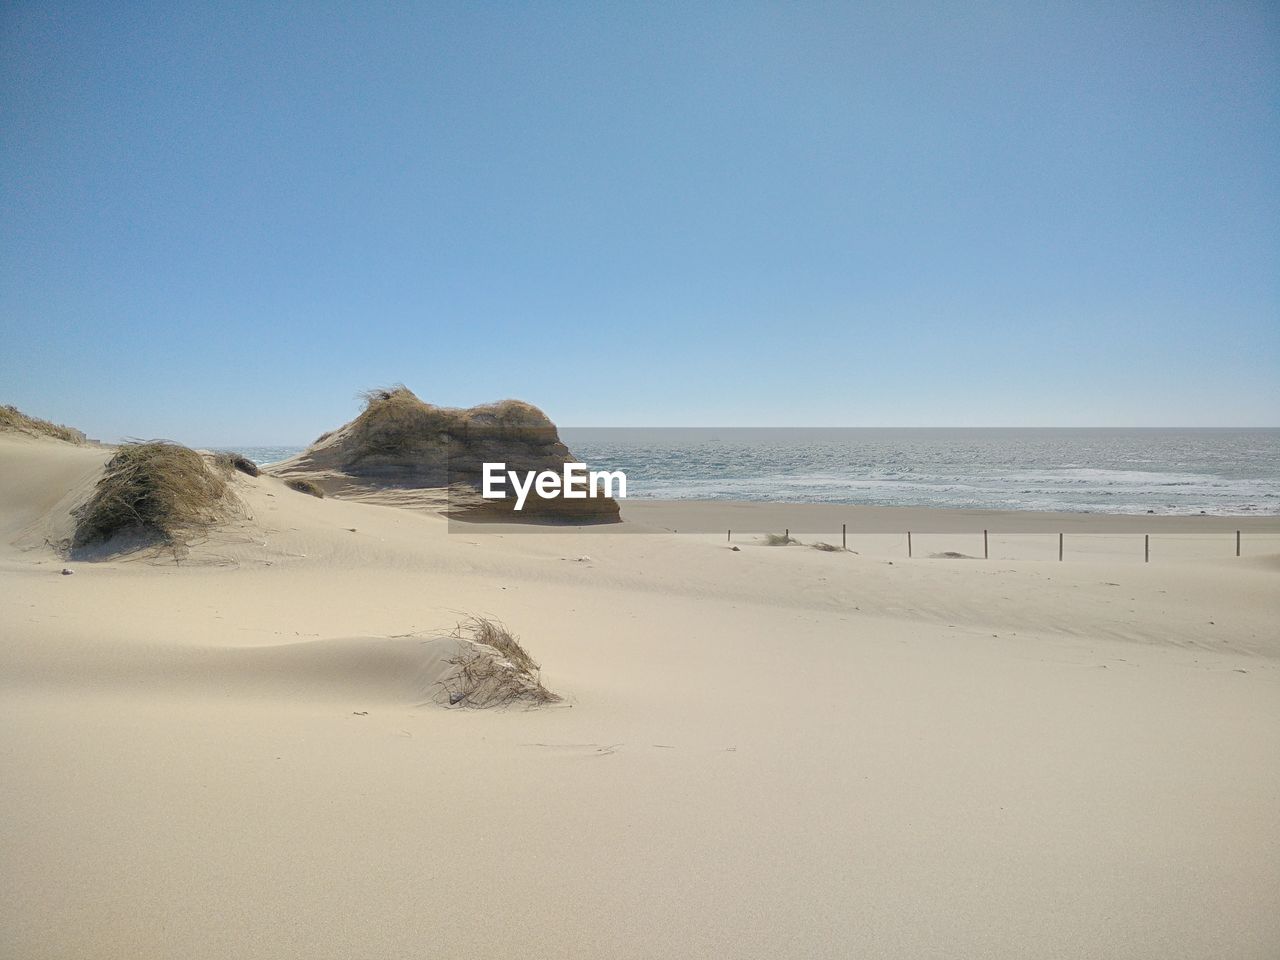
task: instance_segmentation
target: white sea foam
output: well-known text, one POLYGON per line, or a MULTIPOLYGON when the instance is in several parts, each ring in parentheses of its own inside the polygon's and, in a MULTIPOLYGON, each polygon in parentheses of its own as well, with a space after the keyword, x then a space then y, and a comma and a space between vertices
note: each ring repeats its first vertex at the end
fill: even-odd
POLYGON ((626 470, 632 483, 631 497, 850 503, 1114 513, 1209 514, 1280 514, 1280 430, 750 430, 680 431, 638 431, 597 429, 563 431, 575 454, 594 465, 626 470))
MULTIPOLYGON (((1280 430, 807 430, 751 429, 681 430, 589 428, 561 430, 574 455, 596 469, 621 469, 627 473, 630 498, 807 502, 1140 514, 1280 515, 1280 430)), ((248 448, 241 451, 260 463, 274 462, 298 452, 300 447, 248 448)))

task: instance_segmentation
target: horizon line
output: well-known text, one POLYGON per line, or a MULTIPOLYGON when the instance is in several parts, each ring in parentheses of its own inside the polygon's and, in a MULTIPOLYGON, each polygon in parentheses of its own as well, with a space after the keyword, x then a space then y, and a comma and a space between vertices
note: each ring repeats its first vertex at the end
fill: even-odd
MULTIPOLYGON (((740 426, 697 426, 575 425, 553 424, 558 430, 720 430, 726 431, 759 430, 961 430, 969 431, 988 430, 1120 430, 1236 431, 1280 431, 1280 425, 1237 425, 1193 426, 1178 425, 1072 426, 740 426)), ((258 442, 246 445, 253 446, 305 447, 314 444, 314 440, 306 443, 288 442, 258 442)), ((118 443, 139 442, 137 438, 122 438, 118 442, 89 438, 101 443, 118 443)), ((200 443, 198 447, 219 447, 225 445, 217 443, 200 443)))

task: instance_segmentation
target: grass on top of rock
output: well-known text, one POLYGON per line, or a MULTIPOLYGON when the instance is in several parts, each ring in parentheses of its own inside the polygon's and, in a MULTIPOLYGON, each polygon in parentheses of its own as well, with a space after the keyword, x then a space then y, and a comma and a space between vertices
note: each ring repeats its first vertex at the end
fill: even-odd
POLYGON ((403 385, 366 391, 362 396, 365 407, 351 424, 351 435, 354 442, 354 457, 359 458, 371 456, 393 456, 410 454, 424 442, 450 430, 451 420, 443 411, 430 407, 403 385))
POLYGON ((86 443, 86 436, 82 431, 25 414, 12 405, 2 405, 0 409, 0 429, 23 433, 32 436, 46 436, 76 444, 86 443))
POLYGON ((157 540, 176 548, 225 519, 237 502, 224 478, 210 468, 204 457, 190 449, 167 440, 124 443, 107 464, 103 475, 88 500, 74 511, 75 524, 72 545, 77 547, 108 541, 119 534, 126 533, 157 540))
POLYGON ((553 437, 554 427, 542 411, 530 404, 514 400, 506 400, 465 409, 440 407, 425 403, 402 383, 389 387, 372 389, 361 394, 365 407, 352 423, 349 433, 353 446, 352 459, 406 456, 449 437, 463 437, 470 433, 484 431, 553 437))

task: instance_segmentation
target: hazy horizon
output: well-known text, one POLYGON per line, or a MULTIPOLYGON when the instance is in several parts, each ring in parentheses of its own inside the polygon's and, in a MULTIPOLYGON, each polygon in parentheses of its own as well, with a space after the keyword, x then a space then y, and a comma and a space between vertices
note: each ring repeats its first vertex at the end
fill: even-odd
MULTIPOLYGON (((970 425, 962 426, 928 425, 805 425, 784 424, 770 425, 688 424, 657 426, 650 424, 600 424, 556 423, 560 433, 579 431, 601 432, 615 430, 622 432, 652 431, 662 433, 685 431, 694 432, 722 430, 728 432, 744 431, 779 432, 802 431, 825 432, 853 431, 970 432, 1020 432, 1031 433, 1048 431, 1114 433, 1137 432, 1254 432, 1271 433, 1280 432, 1280 425, 1225 425, 1203 426, 1167 425, 1125 425, 1107 426, 1085 425, 1062 426, 1050 425, 970 425)), ((342 426, 359 414, 354 407, 348 420, 322 427, 310 438, 263 440, 250 437, 248 433, 235 437, 212 441, 191 436, 144 437, 131 434, 112 437, 89 435, 92 439, 106 443, 118 443, 133 439, 161 439, 176 440, 197 448, 230 450, 243 447, 304 449, 314 443, 320 435, 342 426)))
MULTIPOLYGON (((614 433, 633 439, 642 433, 660 437, 685 434, 691 435, 719 431, 729 435, 806 433, 816 435, 864 432, 871 433, 972 433, 1035 434, 1057 432, 1067 434, 1123 435, 1134 433, 1262 433, 1280 433, 1280 426, 1212 426, 1196 427, 1174 426, 1122 426, 1106 427, 1084 426, 972 426, 958 427, 936 426, 736 426, 718 425, 644 426, 556 424, 562 439, 571 446, 576 437, 587 435, 595 438, 608 437, 614 433)), ((313 438, 305 441, 281 442, 255 442, 235 441, 211 443, 191 441, 191 445, 199 448, 238 451, 276 449, 295 451, 304 450, 315 442, 313 438)))

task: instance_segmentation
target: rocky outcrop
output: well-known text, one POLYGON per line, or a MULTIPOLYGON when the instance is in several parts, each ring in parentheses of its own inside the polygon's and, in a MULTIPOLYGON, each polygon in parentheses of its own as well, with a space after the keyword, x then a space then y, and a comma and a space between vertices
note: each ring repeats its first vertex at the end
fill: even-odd
POLYGON ((286 478, 306 478, 331 495, 418 490, 434 492, 424 502, 434 502, 448 515, 459 519, 583 523, 618 522, 620 509, 612 497, 578 499, 542 498, 531 492, 521 512, 514 512, 514 499, 492 500, 481 497, 482 467, 485 462, 504 462, 510 471, 560 471, 566 462, 576 462, 549 418, 540 409, 515 399, 464 409, 439 407, 425 403, 404 386, 366 393, 364 410, 351 423, 324 435, 301 454, 268 469, 269 473, 286 478))

